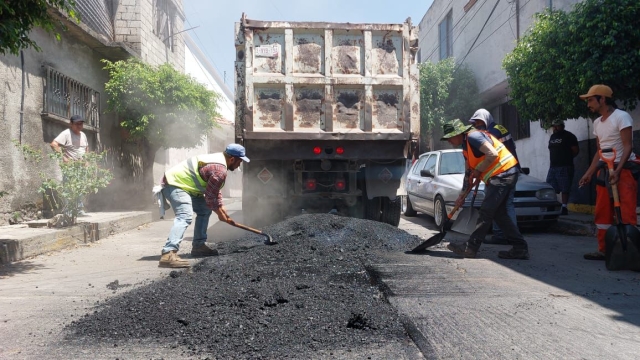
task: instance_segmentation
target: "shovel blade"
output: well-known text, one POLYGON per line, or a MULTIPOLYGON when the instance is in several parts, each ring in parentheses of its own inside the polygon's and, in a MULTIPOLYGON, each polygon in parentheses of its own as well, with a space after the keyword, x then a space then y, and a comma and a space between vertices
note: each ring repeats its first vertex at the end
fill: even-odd
POLYGON ((428 248, 435 245, 439 244, 444 238, 446 234, 446 232, 441 232, 431 237, 413 249, 412 248, 411 252, 416 253, 423 251, 428 248))
POLYGON ((458 215, 451 228, 453 231, 464 234, 468 235, 472 234, 476 227, 477 222, 479 215, 479 211, 472 207, 464 208, 458 215))
POLYGON ((606 247, 605 256, 605 263, 607 270, 615 271, 616 270, 627 270, 640 271, 640 230, 635 226, 626 224, 612 225, 605 234, 605 243, 606 247))

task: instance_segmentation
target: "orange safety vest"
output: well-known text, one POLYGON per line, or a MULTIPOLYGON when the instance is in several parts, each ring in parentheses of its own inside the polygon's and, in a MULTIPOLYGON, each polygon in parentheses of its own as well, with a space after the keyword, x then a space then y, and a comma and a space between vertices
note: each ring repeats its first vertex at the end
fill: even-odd
MULTIPOLYGON (((492 142, 493 147, 498 151, 498 157, 481 175, 482 180, 487 183, 490 178, 503 172, 517 165, 519 163, 516 159, 506 147, 506 146, 487 131, 481 131, 489 137, 492 142)), ((470 168, 475 169, 483 160, 485 156, 484 153, 481 157, 476 157, 471 149, 468 141, 466 141, 466 145, 463 150, 463 154, 468 163, 470 168)))

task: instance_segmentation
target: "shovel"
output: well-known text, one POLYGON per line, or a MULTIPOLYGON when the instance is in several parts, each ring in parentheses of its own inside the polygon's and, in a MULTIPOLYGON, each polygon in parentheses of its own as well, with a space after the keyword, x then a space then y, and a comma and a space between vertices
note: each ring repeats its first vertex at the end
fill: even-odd
POLYGON ((475 186, 470 208, 464 208, 458 216, 452 225, 451 230, 464 234, 469 235, 475 230, 477 222, 479 215, 479 211, 473 207, 477 194, 479 185, 479 181, 475 186))
MULTIPOLYGON (((459 208, 460 206, 456 205, 447 216, 447 217, 443 222, 439 233, 431 237, 413 249, 412 248, 411 252, 416 253, 426 249, 427 248, 439 244, 443 240, 446 233, 445 229, 447 224, 459 208)), ((479 177, 475 184, 468 187, 463 196, 466 197, 474 186, 475 185, 476 189, 478 185, 479 185, 480 180, 479 177)))
MULTIPOLYGON (((605 263, 607 270, 629 270, 640 271, 640 232, 637 227, 629 224, 624 224, 622 220, 617 184, 613 184, 611 187, 614 203, 614 208, 616 219, 616 225, 608 228, 605 234, 605 263)), ((606 149, 599 151, 600 159, 607 164, 609 172, 614 171, 614 162, 616 157, 616 153, 615 149, 606 149), (602 155, 608 153, 613 151, 613 157, 609 158, 602 155)))
POLYGON ((259 235, 265 236, 264 244, 267 245, 274 245, 278 244, 277 242, 273 240, 273 238, 269 235, 260 230, 252 228, 248 226, 235 222, 229 224, 231 225, 247 231, 255 233, 259 235))

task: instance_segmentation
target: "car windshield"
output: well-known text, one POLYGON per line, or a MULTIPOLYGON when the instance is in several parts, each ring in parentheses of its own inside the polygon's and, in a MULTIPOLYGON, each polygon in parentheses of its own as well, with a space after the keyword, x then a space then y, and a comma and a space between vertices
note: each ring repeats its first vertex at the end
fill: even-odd
POLYGON ((461 152, 446 152, 441 155, 440 162, 439 175, 459 174, 464 174, 465 168, 465 163, 464 158, 461 152))

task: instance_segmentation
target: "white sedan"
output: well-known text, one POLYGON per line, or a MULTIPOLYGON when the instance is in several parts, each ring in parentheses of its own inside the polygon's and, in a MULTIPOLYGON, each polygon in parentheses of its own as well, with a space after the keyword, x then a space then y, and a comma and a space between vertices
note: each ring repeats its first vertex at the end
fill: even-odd
MULTIPOLYGON (((461 149, 449 149, 428 152, 421 155, 408 171, 405 184, 407 195, 402 197, 402 213, 406 216, 415 216, 418 211, 433 217, 437 226, 441 226, 448 213, 453 209, 455 201, 462 187, 464 176, 464 159, 461 149)), ((551 185, 534 177, 521 173, 518 179, 514 200, 518 225, 549 223, 556 222, 561 212, 561 206, 551 185)), ((474 204, 474 208, 479 208, 484 198, 484 184, 481 182, 474 204)), ((465 207, 471 206, 472 191, 466 199, 465 207)), ((457 212, 453 218, 457 217, 457 212)))

